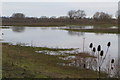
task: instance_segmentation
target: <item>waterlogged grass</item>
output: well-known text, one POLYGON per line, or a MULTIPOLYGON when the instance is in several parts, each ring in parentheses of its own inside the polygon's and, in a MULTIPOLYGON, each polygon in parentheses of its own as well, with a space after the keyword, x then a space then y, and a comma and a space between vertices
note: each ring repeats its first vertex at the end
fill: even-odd
POLYGON ((118 24, 110 24, 106 23, 108 24, 86 24, 74 25, 66 25, 66 27, 70 27, 79 26, 92 26, 97 27, 106 28, 114 26, 118 26, 118 24))
MULTIPOLYGON (((44 54, 39 54, 35 52, 36 50, 37 49, 45 50, 46 49, 53 50, 55 49, 46 48, 36 48, 28 46, 12 45, 7 44, 3 44, 3 74, 3 78, 96 78, 98 77, 97 72, 90 70, 77 68, 75 67, 65 66, 59 65, 57 64, 64 63, 68 63, 70 62, 65 60, 59 59, 59 56, 50 55, 44 54)), ((105 77, 106 76, 105 74, 101 74, 101 77, 105 77)), ((63 50, 65 49, 61 49, 59 50, 63 50)))
POLYGON ((101 33, 111 33, 120 34, 120 30, 119 32, 118 29, 104 29, 100 28, 102 29, 63 29, 69 31, 82 32, 88 32, 101 33))
POLYGON ((11 27, 0 27, 0 29, 9 29, 11 27))
POLYGON ((41 50, 54 51, 71 51, 76 49, 72 48, 54 48, 42 47, 34 47, 33 49, 37 50, 35 51, 41 50))

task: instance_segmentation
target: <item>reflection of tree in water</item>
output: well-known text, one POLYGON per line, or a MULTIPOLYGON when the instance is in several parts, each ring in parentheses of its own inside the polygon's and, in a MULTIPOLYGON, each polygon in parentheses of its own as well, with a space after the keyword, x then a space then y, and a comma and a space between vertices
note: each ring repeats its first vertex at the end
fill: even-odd
POLYGON ((101 36, 105 34, 106 33, 95 33, 95 35, 99 36, 100 35, 101 36))
POLYGON ((44 30, 50 29, 47 27, 42 27, 39 29, 44 30))
POLYGON ((81 29, 86 27, 84 26, 73 26, 75 27, 71 26, 70 25, 69 29, 81 29))
POLYGON ((85 32, 80 32, 68 31, 68 34, 71 35, 83 36, 84 36, 85 32))
POLYGON ((26 27, 12 27, 12 31, 17 32, 24 32, 25 28, 26 27))

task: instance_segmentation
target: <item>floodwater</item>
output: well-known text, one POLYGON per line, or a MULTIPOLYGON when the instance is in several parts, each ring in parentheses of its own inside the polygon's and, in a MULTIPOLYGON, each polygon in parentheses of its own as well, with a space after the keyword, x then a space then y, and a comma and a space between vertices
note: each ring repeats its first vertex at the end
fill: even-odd
POLYGON ((1 36, 4 40, 4 42, 7 42, 15 44, 20 43, 24 43, 28 45, 36 46, 41 47, 46 47, 63 48, 79 48, 82 52, 83 50, 83 39, 84 41, 84 51, 90 51, 89 44, 92 43, 93 43, 94 47, 98 48, 96 47, 99 45, 101 45, 103 50, 106 51, 107 47, 107 43, 110 42, 111 42, 111 45, 109 49, 109 53, 110 53, 112 57, 114 57, 118 56, 118 34, 113 34, 101 33, 97 33, 81 32, 75 32, 71 31, 61 30, 57 27, 11 27, 8 29, 4 29, 0 30, 5 34, 1 36))
MULTIPOLYGON (((77 32, 62 30, 58 27, 16 27, 10 26, 10 28, 5 28, 0 31, 4 33, 1 38, 3 38, 3 42, 6 42, 14 44, 23 43, 30 46, 44 47, 57 48, 80 48, 78 49, 82 52, 83 50, 87 52, 90 52, 89 44, 92 43, 93 43, 93 46, 97 48, 98 45, 101 45, 104 52, 106 52, 107 48, 107 43, 110 42, 111 42, 111 45, 108 52, 107 56, 108 56, 112 59, 117 59, 118 57, 118 35, 120 34, 102 33, 97 33, 81 32, 77 32), (83 43, 84 40, 84 45, 83 43)), ((93 26, 87 26, 84 28, 89 29, 93 26)), ((114 28, 116 27, 111 27, 114 28)))

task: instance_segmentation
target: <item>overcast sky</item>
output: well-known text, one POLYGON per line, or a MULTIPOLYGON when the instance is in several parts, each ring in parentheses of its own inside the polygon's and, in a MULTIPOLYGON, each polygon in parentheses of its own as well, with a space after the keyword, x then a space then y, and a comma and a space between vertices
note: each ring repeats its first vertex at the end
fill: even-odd
POLYGON ((0 1, 5 2, 118 2, 120 0, 0 0, 0 1))
MULTIPOLYGON (((51 2, 5 2, 5 0, 2 4, 2 16, 10 16, 14 13, 23 13, 27 16, 31 16, 35 17, 46 16, 50 17, 51 16, 66 16, 68 11, 71 10, 79 10, 77 9, 85 10, 85 11, 88 17, 89 15, 90 17, 93 16, 94 13, 98 11, 101 12, 106 12, 110 14, 115 15, 115 14, 118 9, 118 5, 117 0, 109 0, 109 2, 91 2, 93 1, 89 2, 75 2, 76 0, 73 2, 53 2, 55 1, 51 2), (110 1, 115 1, 113 2, 110 1)), ((30 0, 32 1, 34 0, 30 0)), ((87 0, 83 0, 85 1, 87 0)), ((107 0, 103 0, 105 1, 107 0)))

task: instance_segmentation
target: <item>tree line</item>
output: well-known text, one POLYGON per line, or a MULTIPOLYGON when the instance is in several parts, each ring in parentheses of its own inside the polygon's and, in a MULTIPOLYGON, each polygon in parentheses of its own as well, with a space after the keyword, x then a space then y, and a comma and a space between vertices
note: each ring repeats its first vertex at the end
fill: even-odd
MULTIPOLYGON (((57 18, 63 18, 76 19, 81 19, 86 18, 87 15, 85 11, 83 10, 70 10, 69 12, 68 10, 67 16, 61 16, 57 18)), ((96 12, 93 16, 92 18, 95 19, 112 19, 112 15, 109 14, 104 12, 96 12)), ((11 17, 12 18, 25 18, 26 17, 25 14, 21 13, 13 13, 11 17)), ((118 15, 119 11, 117 11, 116 14, 116 16, 114 17, 118 18, 119 16, 118 17, 119 13, 118 15)), ((45 16, 41 16, 40 18, 49 18, 49 17, 45 16)), ((50 17, 51 18, 56 18, 56 16, 51 16, 53 17, 50 17)))
POLYGON ((116 19, 112 17, 113 16, 109 14, 104 12, 97 12, 92 16, 94 17, 88 18, 86 17, 87 15, 85 11, 83 10, 71 10, 67 12, 67 16, 58 16, 60 17, 53 16, 49 17, 45 16, 41 16, 40 18, 34 17, 27 17, 25 14, 21 13, 13 13, 12 16, 8 17, 2 17, 2 21, 3 25, 40 25, 40 26, 44 25, 42 26, 47 25, 56 25, 54 26, 61 25, 72 25, 76 24, 74 25, 79 24, 77 25, 82 24, 98 24, 96 23, 102 24, 104 23, 117 24, 117 19, 119 18, 118 13, 120 11, 117 11, 116 15, 116 19))

